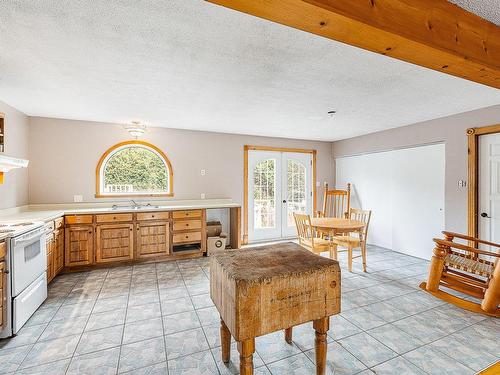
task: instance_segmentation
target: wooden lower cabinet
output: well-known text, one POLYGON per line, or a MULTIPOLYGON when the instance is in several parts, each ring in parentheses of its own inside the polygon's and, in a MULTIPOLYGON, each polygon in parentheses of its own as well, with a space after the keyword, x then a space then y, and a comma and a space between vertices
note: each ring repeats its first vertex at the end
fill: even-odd
POLYGON ((54 237, 52 233, 48 234, 47 233, 46 242, 47 264, 47 283, 50 283, 55 276, 56 275, 55 270, 55 264, 54 260, 55 254, 55 244, 54 237))
POLYGON ((7 303, 6 299, 7 297, 7 293, 6 289, 7 287, 7 283, 6 264, 4 260, 0 260, 0 329, 4 328, 6 321, 6 315, 7 303))
POLYGON ((92 225, 84 225, 70 226, 65 229, 65 266, 68 267, 86 265, 94 263, 94 230, 92 225))
POLYGON ((157 222, 139 222, 137 225, 137 249, 136 254, 137 258, 145 258, 166 255, 170 254, 170 222, 166 221, 159 221, 157 222))
POLYGON ((54 252, 53 257, 54 269, 55 275, 59 274, 62 270, 64 266, 64 230, 55 230, 53 234, 54 234, 54 246, 56 248, 52 251, 54 252))
POLYGON ((133 259, 133 248, 134 241, 133 224, 123 223, 125 224, 109 224, 97 225, 96 230, 97 239, 96 248, 96 262, 99 263, 113 262, 133 259))

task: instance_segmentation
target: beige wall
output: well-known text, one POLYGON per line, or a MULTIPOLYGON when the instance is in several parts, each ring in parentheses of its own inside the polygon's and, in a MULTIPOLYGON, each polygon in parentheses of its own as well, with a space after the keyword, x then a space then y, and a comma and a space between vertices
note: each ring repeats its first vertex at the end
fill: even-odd
MULTIPOLYGON (((29 141, 29 118, 22 113, 0 101, 0 112, 5 113, 5 155, 20 158, 29 158, 29 141)), ((4 184, 0 184, 0 209, 3 209, 28 204, 28 169, 16 169, 9 172, 4 175, 4 184)))
POLYGON ((334 142, 332 148, 334 158, 344 156, 392 149, 437 142, 444 142, 446 163, 445 172, 445 223, 446 229, 465 233, 467 226, 466 216, 467 212, 467 187, 458 187, 458 180, 467 180, 467 145, 466 128, 500 124, 500 105, 494 106, 399 128, 384 131, 340 141, 334 142))
MULTIPOLYGON (((158 128, 150 128, 141 139, 153 143, 164 151, 172 163, 174 174, 174 199, 199 199, 201 193, 205 193, 207 198, 230 198, 239 203, 243 204, 243 144, 313 149, 317 149, 317 181, 333 181, 333 166, 331 154, 331 143, 248 136, 158 128), (201 176, 200 169, 206 169, 206 176, 201 176)), ((108 148, 119 142, 131 139, 121 125, 34 117, 31 121, 30 131, 32 167, 30 171, 30 203, 58 203, 73 202, 73 195, 82 194, 85 201, 104 201, 95 197, 95 168, 100 157, 108 148)), ((318 191, 319 205, 322 190, 318 191)))

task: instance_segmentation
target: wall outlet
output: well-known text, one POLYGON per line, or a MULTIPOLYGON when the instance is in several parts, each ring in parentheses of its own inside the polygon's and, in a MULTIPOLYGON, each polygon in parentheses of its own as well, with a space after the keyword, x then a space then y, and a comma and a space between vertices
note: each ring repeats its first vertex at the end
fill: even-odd
POLYGON ((320 187, 321 186, 321 182, 320 181, 316 181, 316 187, 320 187))
POLYGON ((81 195, 74 195, 74 198, 73 199, 75 203, 82 202, 83 202, 83 196, 81 195))
POLYGON ((458 182, 458 186, 461 187, 466 187, 467 185, 466 181, 464 180, 459 180, 458 182))
POLYGON ((206 174, 206 170, 205 169, 201 169, 201 176, 205 176, 206 174))
POLYGON ((206 197, 205 193, 201 193, 200 196, 201 199, 205 199, 206 197))

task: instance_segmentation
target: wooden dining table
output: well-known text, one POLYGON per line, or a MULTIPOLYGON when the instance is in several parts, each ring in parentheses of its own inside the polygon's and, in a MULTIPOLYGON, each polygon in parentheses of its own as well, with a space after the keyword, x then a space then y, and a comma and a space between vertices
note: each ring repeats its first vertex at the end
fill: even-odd
MULTIPOLYGON (((356 220, 342 218, 326 217, 319 218, 311 218, 311 226, 316 230, 327 235, 331 238, 336 235, 352 233, 358 233, 360 241, 363 242, 363 237, 364 229, 366 224, 364 222, 356 220)), ((337 258, 335 250, 334 254, 335 258, 337 258)))
POLYGON ((365 227, 365 223, 361 221, 341 218, 325 217, 319 218, 311 218, 311 226, 320 231, 325 232, 333 236, 335 235, 353 232, 359 232, 361 235, 365 227))

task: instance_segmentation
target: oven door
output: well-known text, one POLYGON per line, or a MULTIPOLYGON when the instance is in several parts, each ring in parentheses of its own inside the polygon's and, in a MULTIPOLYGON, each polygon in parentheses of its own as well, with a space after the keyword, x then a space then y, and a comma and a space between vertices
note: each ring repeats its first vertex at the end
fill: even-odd
POLYGON ((45 236, 43 228, 38 228, 19 237, 11 239, 11 262, 12 298, 18 295, 24 290, 37 278, 46 271, 47 262, 45 236))

